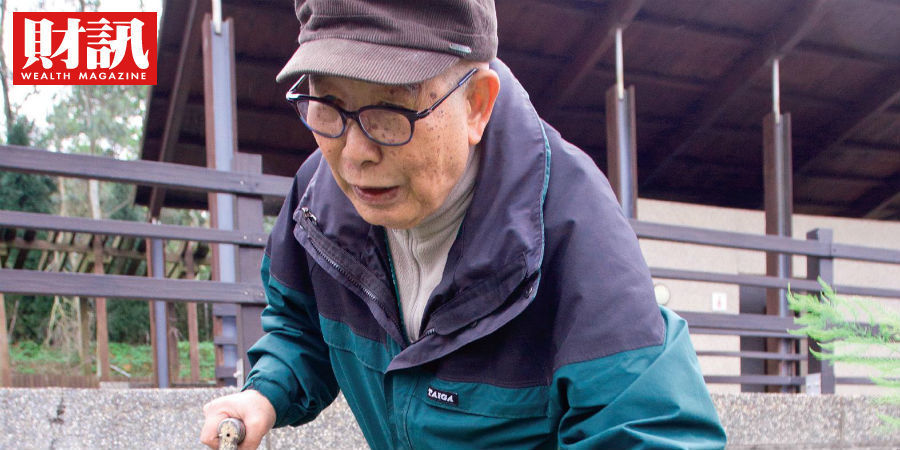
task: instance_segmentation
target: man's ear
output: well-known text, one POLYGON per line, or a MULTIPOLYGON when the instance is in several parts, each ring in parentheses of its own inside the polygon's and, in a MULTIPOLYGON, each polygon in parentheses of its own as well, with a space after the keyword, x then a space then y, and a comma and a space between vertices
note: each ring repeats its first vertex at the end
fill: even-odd
POLYGON ((467 108, 468 137, 469 145, 477 145, 481 140, 485 129, 490 119, 495 101, 499 92, 500 85, 499 78, 496 72, 489 68, 483 68, 478 70, 468 82, 466 94, 467 108))

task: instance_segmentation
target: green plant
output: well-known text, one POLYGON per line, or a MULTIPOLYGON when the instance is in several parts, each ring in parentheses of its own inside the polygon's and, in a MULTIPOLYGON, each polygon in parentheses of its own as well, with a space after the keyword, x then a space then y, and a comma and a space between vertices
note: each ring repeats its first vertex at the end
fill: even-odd
MULTIPOLYGON (((807 294, 789 292, 788 301, 790 309, 800 314, 794 319, 801 329, 789 331, 793 334, 805 336, 818 342, 823 351, 810 351, 819 359, 834 362, 840 362, 867 367, 875 374, 870 377, 876 385, 888 388, 888 394, 877 401, 885 404, 900 405, 900 337, 900 313, 889 310, 882 305, 869 300, 838 296, 829 285, 820 279, 821 293, 807 294)), ((880 416, 888 427, 900 428, 900 418, 886 415, 880 416)))

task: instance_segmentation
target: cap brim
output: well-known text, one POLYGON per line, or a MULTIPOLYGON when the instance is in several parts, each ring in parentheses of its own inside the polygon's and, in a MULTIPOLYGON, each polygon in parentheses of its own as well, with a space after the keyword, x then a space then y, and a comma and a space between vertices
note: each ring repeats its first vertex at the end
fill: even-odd
POLYGON ((390 46, 358 41, 331 38, 305 42, 301 44, 289 61, 277 76, 275 81, 280 82, 292 80, 302 74, 314 74, 346 77, 381 84, 414 84, 437 76, 459 61, 459 57, 444 53, 390 46))

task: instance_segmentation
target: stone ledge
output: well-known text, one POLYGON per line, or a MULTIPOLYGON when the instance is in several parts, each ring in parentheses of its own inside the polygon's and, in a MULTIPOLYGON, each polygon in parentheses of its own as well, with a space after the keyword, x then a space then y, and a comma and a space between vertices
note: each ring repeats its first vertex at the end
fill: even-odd
MULTIPOLYGON (((49 389, 0 389, 0 448, 67 448, 71 449, 114 448, 205 448, 197 441, 202 420, 201 406, 211 399, 234 391, 234 389, 188 389, 166 390, 142 389, 49 389)), ((871 398, 863 397, 768 394, 714 394, 713 398, 729 437, 729 448, 738 450, 761 449, 822 449, 835 448, 878 449, 900 448, 900 432, 883 430, 877 412, 900 415, 900 407, 875 404, 871 398)), ((342 396, 314 422, 300 427, 275 430, 268 435, 261 448, 296 448, 300 442, 305 449, 366 449, 366 444, 342 396)))

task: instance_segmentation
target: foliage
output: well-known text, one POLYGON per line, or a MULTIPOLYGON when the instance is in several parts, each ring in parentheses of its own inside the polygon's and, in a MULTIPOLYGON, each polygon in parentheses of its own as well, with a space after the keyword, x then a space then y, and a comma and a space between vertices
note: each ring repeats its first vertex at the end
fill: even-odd
MULTIPOLYGON (((0 209, 8 210, 45 213, 51 213, 54 209, 53 195, 57 190, 56 184, 52 178, 46 176, 13 172, 0 172, 0 209)), ((18 116, 15 122, 10 128, 7 144, 25 146, 30 145, 30 136, 33 130, 33 123, 23 116, 18 116)))
MULTIPOLYGON (((10 144, 36 147, 66 153, 78 153, 132 160, 138 159, 144 119, 150 86, 93 85, 60 87, 52 99, 40 99, 53 107, 47 115, 41 114, 47 126, 38 125, 19 114, 26 111, 25 100, 16 100, 17 96, 3 95, 6 142, 10 144)), ((59 178, 28 174, 0 172, 0 210, 14 210, 106 219, 145 221, 148 209, 134 204, 135 186, 131 184, 100 182, 69 178, 59 178)), ((58 297, 6 295, 7 316, 11 324, 10 335, 12 341, 43 341, 51 335, 50 344, 73 343, 80 325, 79 316, 93 317, 93 311, 82 311, 77 297, 58 297)), ((110 341, 134 344, 149 344, 149 313, 147 302, 112 299, 107 303, 110 341)), ((204 213, 164 210, 164 223, 203 226, 208 220, 204 213)), ((74 271, 73 258, 63 258, 63 252, 51 252, 49 271, 74 271)), ((94 12, 101 5, 99 0, 66 0, 67 8, 94 12)), ((210 313, 201 305, 199 317, 201 339, 209 339, 211 334, 210 313)), ((40 251, 27 252, 24 269, 38 269, 40 251)), ((187 336, 186 314, 183 304, 176 307, 178 328, 187 336)), ((4 255, 4 261, 17 261, 20 250, 13 249, 4 255)), ((207 266, 199 266, 198 279, 209 278, 207 266)), ((1 83, 5 94, 24 88, 1 83)), ((37 240, 46 240, 47 233, 39 230, 37 240)), ((145 262, 140 262, 137 275, 146 267, 145 262)), ((5 12, 9 3, 0 1, 5 12)), ((80 330, 91 335, 94 330, 80 330)), ((0 48, 0 59, 6 57, 0 48)), ((9 77, 5 71, 0 78, 9 77)))
MULTIPOLYGON (((0 210, 8 210, 41 213, 52 213, 56 210, 55 197, 57 186, 53 178, 46 176, 14 172, 0 172, 0 210)), ((29 296, 7 295, 5 303, 6 314, 13 326, 9 333, 15 339, 39 339, 44 333, 52 303, 52 297, 44 296, 29 296)), ((23 116, 17 116, 14 123, 10 126, 7 138, 7 144, 29 146, 34 127, 33 123, 23 116)), ((38 269, 39 257, 38 252, 29 252, 24 261, 23 268, 30 270, 38 269)), ((6 264, 13 264, 18 258, 20 250, 10 250, 6 264)), ((41 230, 37 234, 36 239, 44 239, 47 233, 41 230)), ((24 230, 17 230, 18 237, 24 236, 24 230)))
MULTIPOLYGON (((51 374, 56 373, 62 374, 71 373, 79 364, 78 358, 59 349, 43 346, 35 341, 19 341, 11 346, 10 351, 13 369, 18 373, 28 374, 39 373, 51 374)), ((150 345, 134 345, 110 342, 110 364, 119 368, 135 379, 145 379, 152 376, 152 351, 150 345)), ((200 380, 214 380, 215 352, 213 342, 198 342, 200 380)), ((180 371, 179 378, 188 380, 190 376, 189 343, 185 341, 178 342, 180 371)), ((127 378, 116 371, 112 371, 113 379, 127 378)))
MULTIPOLYGON (((56 184, 51 177, 46 176, 13 172, 0 172, 0 209, 7 210, 43 213, 52 213, 54 209, 53 195, 57 190, 56 184)), ((34 128, 33 123, 23 116, 18 116, 15 122, 10 128, 7 144, 25 146, 30 145, 31 137, 34 128)))
POLYGON ((107 303, 109 341, 132 344, 146 344, 150 343, 149 334, 149 311, 148 302, 119 299, 110 299, 107 303))
MULTIPOLYGON (((890 389, 890 393, 879 401, 889 404, 900 405, 900 342, 900 314, 886 309, 880 304, 863 299, 838 296, 825 282, 819 279, 823 291, 818 294, 802 294, 790 292, 788 296, 789 308, 799 314, 794 322, 802 327, 790 333, 806 336, 819 342, 823 352, 811 351, 817 358, 833 362, 843 362, 869 368, 878 374, 871 377, 875 384, 890 389)), ((883 416, 886 425, 900 427, 900 418, 883 416)))

